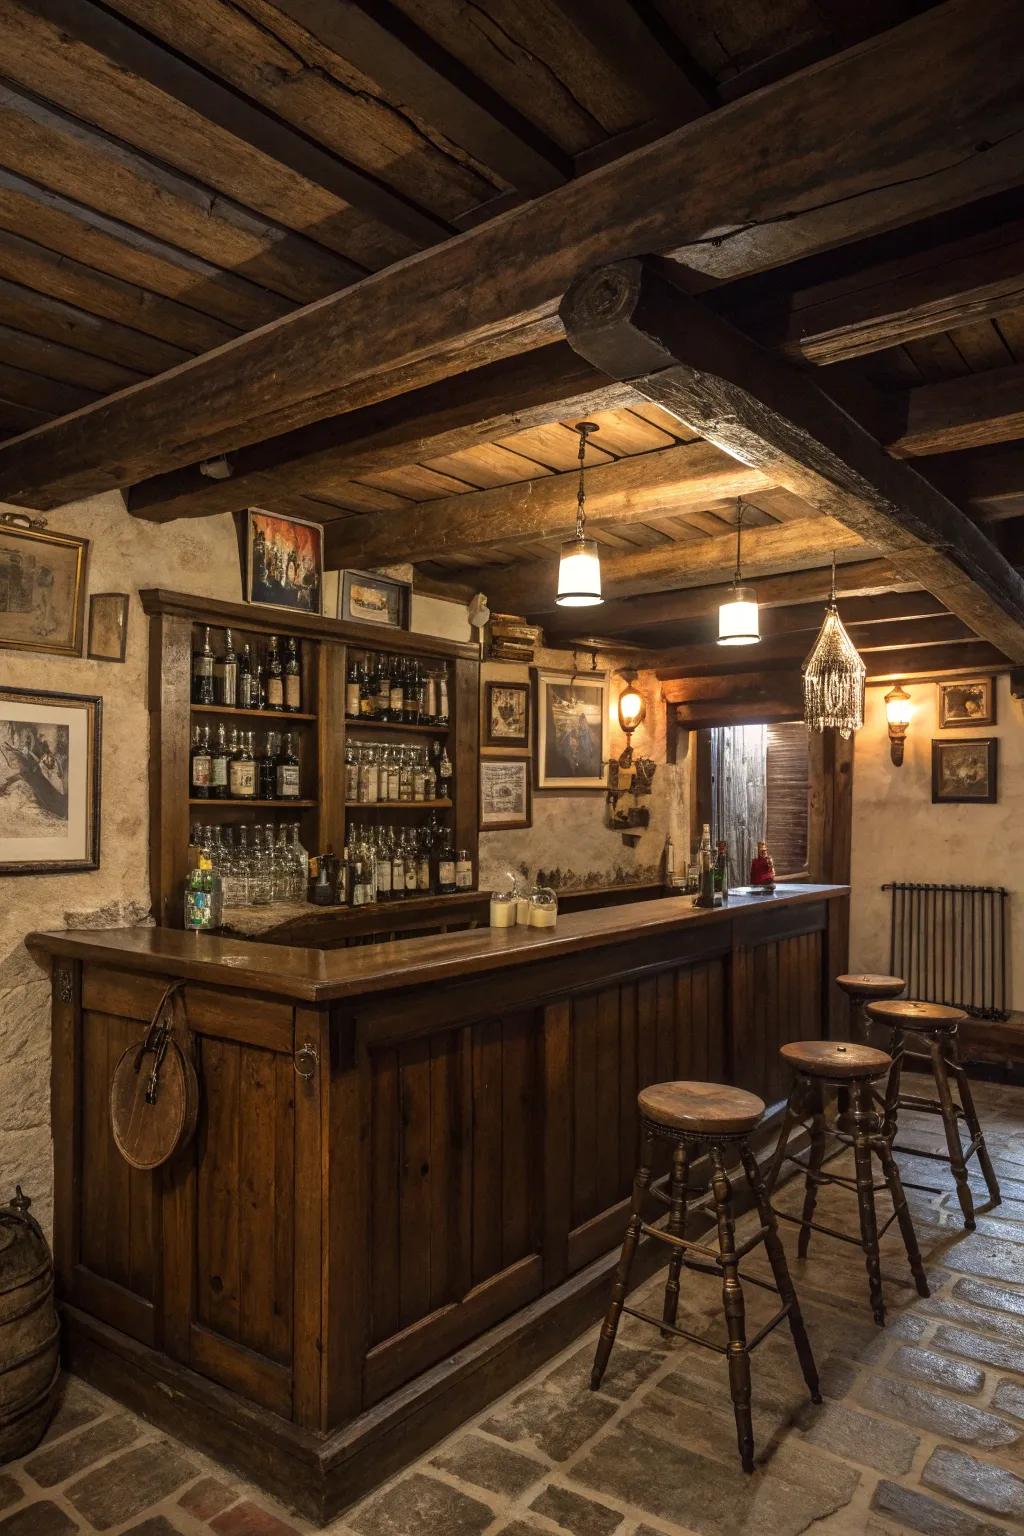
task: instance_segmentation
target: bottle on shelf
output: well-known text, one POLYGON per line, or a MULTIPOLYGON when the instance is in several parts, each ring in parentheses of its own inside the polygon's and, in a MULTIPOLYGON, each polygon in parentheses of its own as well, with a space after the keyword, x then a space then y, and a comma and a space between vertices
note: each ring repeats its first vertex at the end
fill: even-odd
POLYGON ((267 731, 264 736, 263 746, 257 759, 256 774, 256 787, 255 798, 262 800, 273 800, 276 796, 276 763, 280 742, 280 734, 274 731, 267 731))
POLYGON ((215 743, 211 749, 210 797, 221 799, 228 798, 228 774, 229 754, 225 726, 222 720, 217 726, 215 743))
POLYGON ((435 723, 438 715, 438 675, 432 671, 428 671, 424 681, 424 690, 423 717, 425 723, 435 723))
POLYGON ((266 708, 273 710, 284 710, 284 677, 277 636, 273 634, 270 638, 266 677, 266 708))
POLYGON ((442 726, 449 725, 449 695, 446 665, 442 664, 438 678, 437 691, 438 695, 436 723, 442 726))
POLYGON ((240 732, 238 748, 233 753, 228 765, 229 785, 229 799, 256 799, 256 764, 253 754, 251 744, 253 733, 240 732))
POLYGON ((451 833, 446 829, 442 835, 442 844, 439 855, 438 864, 438 893, 446 895, 455 893, 457 889, 456 876, 456 855, 452 842, 451 833))
POLYGON ((359 797, 359 760, 355 743, 350 739, 346 741, 345 756, 345 802, 355 802, 359 797))
POLYGON ((192 747, 190 754, 190 794, 192 798, 205 799, 210 798, 211 768, 211 759, 209 727, 194 726, 193 731, 192 747))
POLYGON ((231 629, 225 629, 224 652, 216 657, 214 665, 214 682, 215 702, 220 705, 231 708, 237 707, 238 681, 239 668, 237 655, 234 649, 231 629))
POLYGON ((392 657, 390 662, 389 673, 390 686, 389 691, 389 717, 392 721, 401 722, 404 718, 404 699, 402 675, 402 664, 400 658, 392 657))
POLYGON ((438 765, 437 780, 438 798, 446 799, 450 798, 452 793, 452 784, 453 772, 451 762, 446 743, 442 748, 438 765))
POLYGON ((214 680, 214 657, 210 641, 210 626, 204 626, 201 642, 192 655, 192 699, 195 704, 210 705, 215 704, 214 680))
POLYGON ((456 887, 459 891, 473 890, 473 872, 472 861, 468 850, 462 849, 457 851, 456 860, 455 875, 456 887))
POLYGON ((383 655, 378 658, 376 674, 376 695, 375 718, 379 720, 386 721, 390 719, 390 673, 389 658, 383 655))
POLYGON ((285 733, 284 740, 276 759, 275 768, 275 794, 278 799, 297 799, 300 795, 300 762, 294 750, 292 732, 285 733))
POLYGON ((725 839, 718 839, 715 866, 714 881, 716 896, 720 895, 723 901, 728 900, 729 890, 729 861, 727 845, 725 839))
POLYGON ((376 866, 375 877, 376 899, 380 901, 390 901, 392 896, 392 846, 390 830, 386 826, 378 829, 375 841, 375 858, 376 866))
POLYGON ((348 719, 356 719, 360 717, 361 711, 361 682, 360 669, 355 654, 350 651, 347 665, 345 692, 345 714, 348 719))
POLYGON ((360 673, 360 700, 359 715, 361 720, 366 721, 373 719, 376 708, 376 686, 371 667, 370 658, 364 655, 360 673))
POLYGON ((290 712, 299 712, 302 708, 302 685, 301 666, 298 649, 298 644, 295 637, 289 637, 288 642, 287 656, 284 666, 284 709, 290 712))
POLYGON ((404 857, 400 835, 392 832, 390 849, 392 866, 391 889, 392 900, 405 899, 405 878, 404 857))
POLYGON ((251 692, 251 703, 250 707, 254 710, 262 710, 266 708, 266 684, 263 664, 257 659, 253 669, 251 692))
POLYGON ((250 709, 255 707, 253 703, 253 666, 250 643, 245 642, 239 655, 238 662, 237 707, 244 709, 250 709))
POLYGON ((432 861, 428 828, 420 828, 414 835, 416 871, 416 887, 417 895, 427 895, 431 893, 432 881, 432 861))

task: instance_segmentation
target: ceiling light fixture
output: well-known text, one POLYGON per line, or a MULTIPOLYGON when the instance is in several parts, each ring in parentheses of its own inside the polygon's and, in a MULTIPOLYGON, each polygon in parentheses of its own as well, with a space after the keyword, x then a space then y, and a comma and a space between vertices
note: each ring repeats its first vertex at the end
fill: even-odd
POLYGON ((596 541, 585 534, 585 507, 584 462, 588 435, 599 430, 595 423, 578 422, 575 429, 579 435, 577 507, 575 537, 562 543, 556 601, 557 606, 574 607, 594 606, 602 603, 600 558, 596 541))
POLYGON ((740 497, 737 501, 737 533, 736 566, 730 596, 719 606, 719 625, 718 644, 738 646, 756 643, 760 641, 758 604, 755 589, 741 585, 741 536, 745 505, 740 497))
POLYGON ((845 739, 863 725, 866 668, 838 615, 836 603, 835 556, 833 552, 830 595, 824 620, 815 643, 803 665, 804 720, 808 730, 836 728, 845 739))

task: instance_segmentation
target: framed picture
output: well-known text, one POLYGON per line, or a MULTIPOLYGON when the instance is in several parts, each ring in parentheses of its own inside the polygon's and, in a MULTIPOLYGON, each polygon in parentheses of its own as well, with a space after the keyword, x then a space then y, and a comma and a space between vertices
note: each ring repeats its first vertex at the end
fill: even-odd
POLYGON ((962 728, 972 726, 988 726, 996 723, 995 708, 995 678, 991 677, 960 679, 937 683, 939 699, 939 728, 962 728))
POLYGON ((0 687, 0 875, 71 873, 99 868, 100 836, 101 699, 94 697, 0 687))
POLYGON ((606 790, 605 766, 608 756, 608 681, 606 673, 588 671, 577 675, 534 667, 535 698, 536 790, 606 790))
POLYGON ((480 763, 480 830, 517 829, 532 827, 530 759, 521 757, 504 759, 483 759, 480 763))
POLYGON ((80 657, 82 648, 85 583, 88 541, 72 535, 48 531, 41 520, 17 514, 6 514, 0 521, 0 647, 80 657))
POLYGON ((339 618, 349 621, 403 629, 410 628, 411 584, 393 578, 352 570, 345 570, 341 572, 339 618))
POLYGON ((997 738, 932 739, 932 803, 994 803, 997 799, 997 738))
POLYGON ((528 749, 530 744, 530 688, 527 682, 490 680, 485 683, 482 728, 482 744, 483 748, 528 749))
POLYGON ((88 658, 124 663, 126 654, 128 603, 128 595, 119 593, 91 594, 90 598, 87 649, 88 658))
POLYGON ((246 514, 245 545, 245 593, 247 601, 262 605, 321 614, 323 586, 323 528, 320 524, 250 508, 246 514))

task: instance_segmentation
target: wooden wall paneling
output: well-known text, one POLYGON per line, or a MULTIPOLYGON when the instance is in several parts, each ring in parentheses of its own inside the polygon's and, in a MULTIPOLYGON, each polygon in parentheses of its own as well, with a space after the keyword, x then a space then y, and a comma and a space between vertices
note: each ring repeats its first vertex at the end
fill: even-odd
MULTIPOLYGON (((320 1039, 321 1142, 319 1148, 323 1194, 319 1216, 310 1209, 308 1223, 296 1223, 296 1255, 302 1254, 302 1284, 296 1286, 296 1330, 305 1326, 305 1314, 315 1309, 319 1278, 322 1315, 318 1340, 295 1346, 295 1415, 299 1422, 311 1421, 317 1405, 305 1382, 312 1382, 317 1365, 316 1348, 319 1343, 320 1401, 319 1427, 327 1430, 357 1413, 363 1405, 365 1360, 371 1341, 371 1186, 371 1068, 369 1058, 351 1023, 341 1012, 331 1020, 325 1011, 299 1009, 296 1015, 296 1040, 300 1046, 306 1037, 320 1039)), ((304 1113, 306 1084, 297 1080, 296 1090, 304 1113)), ((310 1124, 309 1156, 316 1150, 316 1132, 310 1124)), ((316 1177, 309 1171, 297 1167, 298 1178, 316 1177)))
POLYGON ((738 924, 734 930, 730 964, 728 997, 729 1081, 754 1092, 754 1085, 757 1081, 755 1056, 757 1045, 755 1036, 752 959, 750 946, 745 942, 738 924))
POLYGON ((51 1112, 54 1142, 54 1221, 53 1254, 58 1295, 70 1296, 73 1270, 79 1261, 81 1234, 82 1113, 83 1107, 80 1093, 82 1062, 81 963, 66 959, 52 961, 51 1027, 52 1031, 51 1112))
POLYGON ((674 1061, 672 1077, 681 1080, 690 1080, 705 1076, 702 1070, 703 1044, 696 1039, 701 1024, 697 1020, 698 1001, 694 1000, 693 992, 695 968, 679 968, 673 974, 674 989, 675 1039, 674 1061))
POLYGON ((596 1204, 596 1149, 599 1130, 596 1111, 597 1058, 596 1046, 597 1026, 596 995, 590 994, 575 999, 572 1008, 572 1065, 573 1131, 572 1142, 573 1182, 572 1226, 576 1227, 593 1214, 596 1204))
POLYGON ((604 1209, 622 1196, 619 1155, 620 1120, 619 1113, 619 1070, 621 1055, 620 1028, 620 988, 616 986, 602 991, 597 998, 595 1039, 596 1093, 595 1182, 598 1209, 604 1209))
POLYGON ((536 1158, 537 1138, 535 1132, 538 1100, 538 1042, 534 1013, 523 1011, 502 1020, 502 1100, 500 1129, 502 1152, 502 1268, 506 1269, 515 1262, 539 1250, 541 1233, 539 1218, 541 1206, 536 1158))
POLYGON ((656 1017, 657 991, 654 977, 646 977, 636 982, 637 1012, 637 1091, 657 1080, 656 1053, 656 1017))
POLYGON ((725 1003, 725 978, 722 960, 712 960, 707 967, 708 987, 708 1081, 726 1082, 727 1058, 727 1041, 725 1003))
POLYGON ((431 1309, 431 1284, 430 1129, 431 1041, 424 1037, 400 1047, 398 1055, 400 1117, 402 1140, 399 1173, 399 1325, 403 1328, 425 1316, 431 1309))
POLYGON ((618 1189, 624 1193, 631 1191, 639 1150, 639 1120, 637 1097, 640 1088, 639 1071, 637 983, 627 981, 620 987, 619 1130, 619 1156, 618 1189))
POLYGON ((329 1037, 323 1012, 314 1008, 298 1007, 295 1011, 295 1050, 310 1042, 318 1053, 313 1075, 300 1079, 294 1071, 293 1059, 287 1063, 294 1076, 292 1125, 294 1157, 293 1204, 293 1270, 290 1303, 294 1315, 290 1415, 299 1424, 316 1430, 326 1427, 326 1396, 324 1376, 330 1356, 325 1341, 324 1293, 330 1271, 323 1260, 329 1234, 325 1230, 325 1193, 329 1146, 325 1133, 325 1078, 330 1069, 329 1037))
POLYGON ((461 1299, 472 1287, 472 1168, 471 1163, 472 1081, 471 1037, 469 1031, 461 1028, 431 1039, 430 1126, 430 1309, 461 1299))
POLYGON ((399 1207, 397 1171, 401 1156, 401 1133, 398 1049, 373 1051, 371 1059, 371 1280, 371 1337, 374 1342, 380 1342, 399 1331, 399 1207))
POLYGON ((571 1097, 573 1046, 573 1008, 570 1002, 564 1000, 550 1003, 544 1010, 542 1032, 542 1089, 544 1106, 542 1174, 543 1178, 543 1231, 541 1247, 545 1290, 563 1281, 568 1271, 568 1233, 571 1225, 574 1183, 573 1146, 573 1109, 571 1097))
POLYGON ((240 1080, 242 1048, 236 1044, 203 1037, 200 1044, 201 1109, 200 1114, 196 1220, 197 1246, 196 1323, 235 1341, 241 1340, 241 1203, 236 1196, 242 1180, 240 1080))
POLYGON ((497 1017, 472 1026, 472 1145, 472 1277, 475 1285, 498 1273, 502 1262, 502 1166, 500 1130, 502 1123, 502 1019, 497 1017))

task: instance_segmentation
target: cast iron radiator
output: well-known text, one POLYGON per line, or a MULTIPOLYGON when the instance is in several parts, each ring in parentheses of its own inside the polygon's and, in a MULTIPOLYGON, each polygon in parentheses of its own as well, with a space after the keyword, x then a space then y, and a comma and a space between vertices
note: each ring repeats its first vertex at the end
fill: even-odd
POLYGON ((1001 887, 893 882, 882 886, 891 893, 890 936, 890 972, 907 980, 909 997, 963 1008, 974 1017, 997 1020, 1006 1019, 1006 964, 1009 918, 1008 890, 1001 887))

